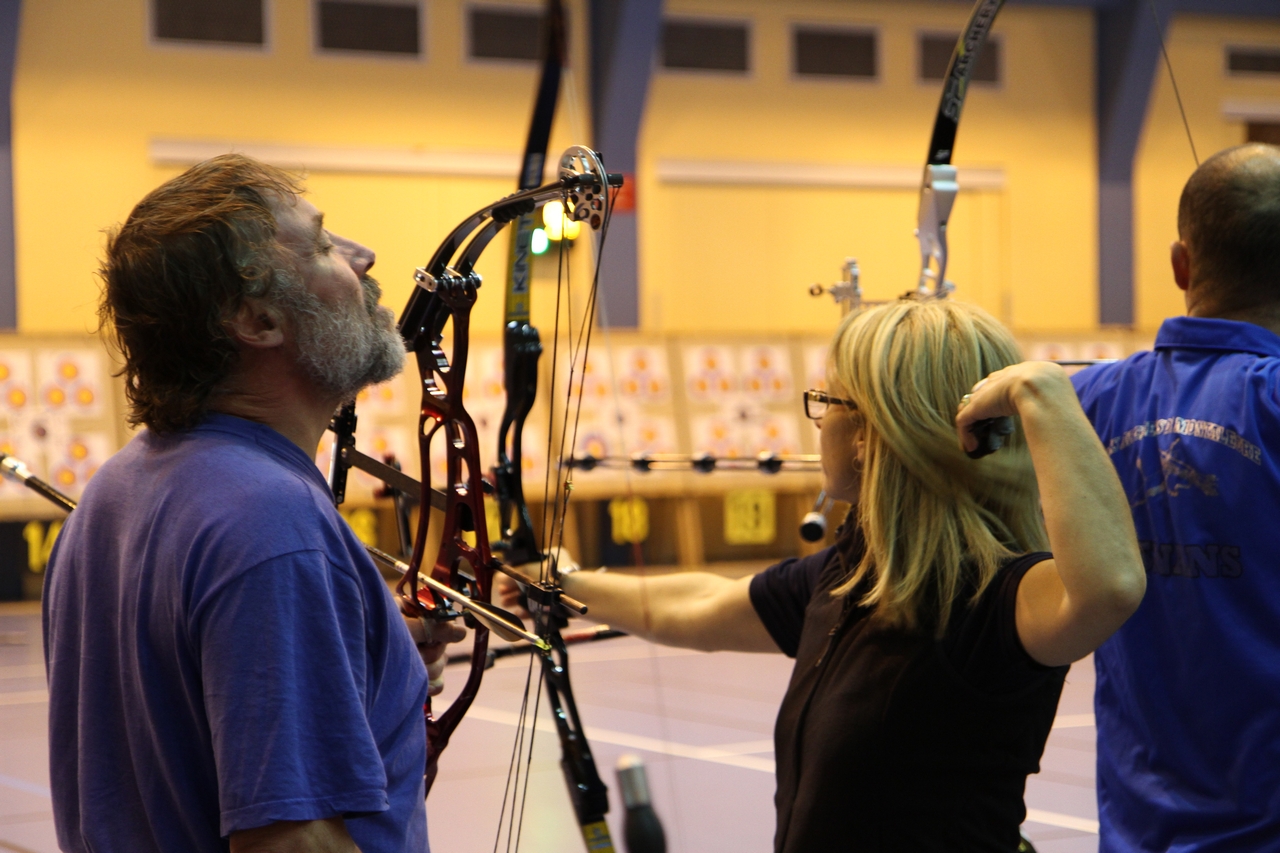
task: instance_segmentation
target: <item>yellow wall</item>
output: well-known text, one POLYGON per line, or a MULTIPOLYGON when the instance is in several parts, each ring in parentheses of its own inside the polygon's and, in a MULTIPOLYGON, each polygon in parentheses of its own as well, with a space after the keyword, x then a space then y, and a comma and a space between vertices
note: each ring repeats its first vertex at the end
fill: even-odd
MULTIPOLYGON (((675 0, 667 5, 672 14, 753 18, 755 22, 755 70, 749 79, 658 72, 642 141, 645 163, 671 158, 828 164, 904 165, 922 167, 942 85, 916 82, 916 32, 961 30, 969 11, 961 4, 675 0), (792 22, 870 25, 881 33, 881 76, 878 82, 797 81, 789 78, 789 26, 792 22)), ((1087 11, 1012 8, 1002 13, 995 30, 1004 42, 1005 81, 1000 88, 972 88, 957 138, 956 165, 1004 168, 1006 190, 960 194, 952 219, 950 276, 961 293, 1016 326, 1031 328, 1088 328, 1097 314, 1093 267, 1095 208, 1092 94, 1092 20, 1087 11)), ((678 330, 747 328, 811 330, 829 327, 833 316, 829 304, 804 298, 807 283, 833 280, 845 255, 859 258, 868 297, 888 298, 915 286, 920 261, 914 237, 917 191, 832 188, 663 186, 650 169, 639 185, 644 209, 645 322, 678 330)))
MULTIPOLYGON (((518 152, 523 145, 537 72, 529 66, 467 64, 458 35, 463 28, 461 3, 429 2, 426 58, 422 61, 315 56, 311 53, 308 0, 272 0, 268 50, 156 47, 147 44, 146 0, 43 0, 24 5, 14 111, 15 186, 18 233, 19 318, 22 331, 82 331, 93 328, 97 285, 93 275, 103 243, 102 229, 121 221, 146 192, 181 169, 154 165, 148 160, 148 141, 157 138, 462 151, 518 152)), ((413 268, 424 264, 444 235, 471 211, 514 189, 515 175, 510 180, 316 172, 307 180, 311 197, 326 213, 329 227, 377 249, 386 303, 398 308, 408 296, 413 268)), ((502 251, 491 251, 481 268, 497 295, 481 300, 476 325, 499 328, 502 251)), ((569 110, 564 109, 552 147, 569 145, 569 110)))
MULTIPOLYGON (((533 67, 469 63, 464 58, 462 0, 427 0, 427 56, 421 61, 312 56, 308 0, 272 0, 267 51, 149 46, 145 0, 43 0, 24 5, 14 112, 20 326, 28 332, 80 332, 92 329, 103 229, 123 219, 144 193, 178 170, 148 160, 148 141, 157 138, 515 153, 523 144, 536 74, 533 67)), ((747 78, 655 72, 641 141, 639 179, 643 326, 646 332, 739 331, 824 332, 837 316, 828 302, 807 296, 808 283, 834 280, 845 256, 859 257, 868 296, 891 296, 913 286, 918 270, 914 190, 676 184, 659 180, 657 164, 663 160, 919 166, 923 158, 941 87, 914 79, 918 30, 959 30, 968 10, 957 3, 734 0, 667 0, 668 13, 753 20, 753 70, 747 78), (881 32, 881 80, 871 83, 792 81, 788 67, 788 27, 792 21, 870 25, 881 32)), ((977 301, 1026 335, 1089 332, 1096 318, 1095 151, 1092 16, 1086 10, 1012 7, 1000 15, 1006 79, 998 89, 975 88, 967 103, 955 154, 958 165, 1002 168, 1004 189, 962 193, 952 218, 952 275, 962 297, 977 301)), ((412 274, 451 227, 472 209, 510 190, 514 180, 317 172, 308 179, 312 195, 335 230, 375 247, 389 306, 404 304, 412 274)), ((1164 270, 1177 194, 1192 166, 1166 77, 1161 69, 1139 157, 1137 192, 1138 320, 1145 330, 1182 308, 1164 270)), ((1221 101, 1226 97, 1280 98, 1280 83, 1225 78, 1221 50, 1226 43, 1280 43, 1280 24, 1182 16, 1171 31, 1170 50, 1202 155, 1243 139, 1241 122, 1222 118, 1221 101)), ((575 110, 562 110, 552 148, 587 139, 582 2, 573 2, 575 110)), ((501 251, 492 250, 481 268, 490 281, 476 310, 476 328, 498 328, 501 251)), ((547 323, 549 298, 535 300, 535 319, 547 323)))
MULTIPOLYGON (((1178 200, 1184 183, 1196 167, 1168 73, 1161 64, 1139 149, 1135 174, 1135 249, 1136 317, 1139 327, 1156 328, 1163 318, 1184 313, 1183 297, 1172 281, 1169 264, 1169 246, 1177 237, 1176 219, 1178 200)), ((1228 46, 1261 46, 1280 49, 1280 22, 1201 16, 1182 16, 1175 20, 1168 39, 1168 50, 1194 142, 1201 161, 1220 149, 1244 143, 1246 135, 1245 121, 1223 115, 1224 101, 1243 100, 1280 110, 1280 82, 1274 77, 1226 75, 1224 53, 1228 46)))

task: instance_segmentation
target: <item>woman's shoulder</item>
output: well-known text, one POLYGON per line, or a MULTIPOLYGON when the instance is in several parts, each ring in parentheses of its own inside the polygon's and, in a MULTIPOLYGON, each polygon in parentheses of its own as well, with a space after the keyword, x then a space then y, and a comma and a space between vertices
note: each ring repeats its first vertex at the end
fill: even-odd
POLYGON ((1023 577, 1036 565, 1053 557, 1049 552, 1038 551, 1013 556, 1003 561, 997 573, 977 597, 967 596, 958 602, 945 636, 940 642, 945 656, 953 666, 979 687, 991 692, 1001 693, 1015 690, 1056 668, 1046 667, 1034 661, 1021 645, 1016 626, 1017 591, 1023 577))

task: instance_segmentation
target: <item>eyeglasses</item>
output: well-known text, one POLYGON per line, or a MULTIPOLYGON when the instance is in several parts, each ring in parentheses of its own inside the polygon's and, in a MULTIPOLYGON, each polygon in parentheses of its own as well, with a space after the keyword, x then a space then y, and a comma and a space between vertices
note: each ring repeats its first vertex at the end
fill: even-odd
POLYGON ((803 392, 804 407, 806 416, 811 419, 817 420, 824 416, 831 405, 842 405, 856 410, 857 406, 853 401, 834 397, 821 390, 809 389, 803 392))

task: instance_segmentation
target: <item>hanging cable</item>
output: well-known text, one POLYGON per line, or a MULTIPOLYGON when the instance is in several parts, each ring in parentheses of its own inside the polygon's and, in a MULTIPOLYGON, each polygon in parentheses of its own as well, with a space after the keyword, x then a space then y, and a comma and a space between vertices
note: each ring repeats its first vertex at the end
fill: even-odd
POLYGON ((1200 159, 1196 148, 1170 58, 1167 51, 1162 27, 1154 0, 1149 0, 1149 5, 1164 62, 1171 82, 1176 101, 1184 128, 1197 168, 1200 166, 1200 159))

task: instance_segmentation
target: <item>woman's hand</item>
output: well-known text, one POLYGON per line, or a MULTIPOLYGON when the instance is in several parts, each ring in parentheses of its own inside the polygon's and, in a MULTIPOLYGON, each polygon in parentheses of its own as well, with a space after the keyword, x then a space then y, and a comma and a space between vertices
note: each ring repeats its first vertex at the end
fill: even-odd
MULTIPOLYGON (((517 575, 531 583, 537 581, 538 576, 531 563, 517 567, 506 567, 506 572, 495 572, 492 589, 492 597, 495 604, 523 618, 532 618, 522 600, 524 583, 510 575, 517 575)), ((576 572, 581 568, 567 549, 560 547, 551 550, 541 565, 541 573, 543 577, 550 577, 553 563, 559 572, 566 573, 576 572)))
POLYGON ((466 630, 452 621, 428 620, 415 617, 404 616, 406 625, 428 670, 429 680, 429 695, 434 696, 443 691, 444 683, 443 674, 446 663, 445 649, 448 644, 459 642, 466 637, 466 630))
POLYGON ((1053 558, 1032 566, 1023 577, 1017 592, 1016 629, 1023 647, 1035 661, 1052 666, 1070 663, 1087 655, 1118 629, 1140 604, 1145 588, 1145 573, 1127 499, 1111 461, 1080 406, 1070 379, 1061 367, 1047 362, 1024 362, 997 371, 978 383, 960 404, 955 424, 961 445, 968 451, 978 446, 972 427, 983 420, 1017 415, 1020 419, 1038 483, 1042 510, 1053 558))
POLYGON ((530 614, 523 605, 522 598, 523 589, 522 584, 504 572, 495 572, 492 587, 492 597, 496 605, 519 616, 523 619, 530 618, 530 614))
POLYGON ((956 420, 956 427, 961 447, 970 454, 979 448, 979 438, 974 433, 974 427, 978 422, 1020 414, 1019 407, 1032 399, 1059 398, 1075 404, 1075 392, 1065 371, 1058 365, 1048 362, 1022 362, 994 372, 974 385, 972 390, 960 400, 956 420))

